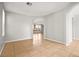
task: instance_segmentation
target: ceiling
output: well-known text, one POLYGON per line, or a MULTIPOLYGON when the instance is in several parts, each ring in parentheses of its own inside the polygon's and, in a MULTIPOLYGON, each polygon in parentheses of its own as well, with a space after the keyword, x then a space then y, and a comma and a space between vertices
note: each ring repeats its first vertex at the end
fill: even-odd
POLYGON ((11 12, 18 13, 19 14, 23 14, 29 16, 44 16, 49 14, 52 13, 56 12, 66 7, 71 3, 67 2, 32 2, 32 6, 28 6, 25 2, 5 2, 4 5, 6 11, 11 12))

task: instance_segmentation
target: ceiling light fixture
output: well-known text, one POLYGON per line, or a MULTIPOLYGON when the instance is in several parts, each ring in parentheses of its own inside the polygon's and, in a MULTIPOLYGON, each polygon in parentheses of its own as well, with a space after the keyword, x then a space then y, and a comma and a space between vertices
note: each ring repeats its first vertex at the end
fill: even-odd
POLYGON ((32 3, 30 2, 25 3, 29 6, 32 6, 32 3))

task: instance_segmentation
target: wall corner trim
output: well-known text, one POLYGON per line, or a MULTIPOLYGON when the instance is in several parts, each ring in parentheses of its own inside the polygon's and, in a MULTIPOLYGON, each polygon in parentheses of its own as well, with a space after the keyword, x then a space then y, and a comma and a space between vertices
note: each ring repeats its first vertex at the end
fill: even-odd
POLYGON ((14 40, 5 41, 5 43, 13 42, 25 40, 33 39, 31 38, 26 38, 22 39, 24 38, 20 39, 14 40))

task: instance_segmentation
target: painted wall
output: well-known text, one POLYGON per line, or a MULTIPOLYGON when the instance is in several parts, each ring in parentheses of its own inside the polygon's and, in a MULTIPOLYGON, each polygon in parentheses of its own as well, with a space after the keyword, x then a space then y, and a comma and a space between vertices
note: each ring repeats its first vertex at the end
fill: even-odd
POLYGON ((47 24, 46 26, 46 21, 45 17, 35 17, 37 18, 33 19, 33 24, 43 24, 44 26, 44 38, 46 38, 46 30, 47 24))
POLYGON ((65 15, 65 11, 61 11, 47 16, 46 15, 47 21, 46 19, 47 23, 47 38, 57 41, 63 43, 65 43, 66 39, 65 38, 65 23, 66 25, 65 21, 66 19, 65 15))
POLYGON ((79 37, 79 32, 78 34, 79 30, 78 24, 79 26, 78 22, 79 24, 79 3, 75 5, 70 12, 72 15, 72 39, 78 39, 79 37))
POLYGON ((73 24, 72 22, 73 26, 72 29, 73 27, 73 39, 78 40, 79 40, 79 15, 75 15, 73 18, 73 24))
POLYGON ((73 18, 72 13, 70 13, 72 9, 74 6, 75 5, 77 4, 75 3, 71 3, 69 6, 62 10, 54 13, 47 16, 46 17, 47 21, 48 19, 47 24, 47 38, 48 38, 55 41, 66 44, 70 44, 68 43, 72 42, 72 16, 73 18))
POLYGON ((72 14, 67 14, 66 17, 66 45, 69 45, 72 41, 72 14))
POLYGON ((73 26, 74 27, 73 25, 74 17, 76 14, 79 14, 79 9, 78 11, 79 7, 79 3, 77 3, 72 6, 73 7, 68 8, 68 12, 66 14, 66 44, 69 45, 73 40, 74 38, 75 40, 75 33, 73 32, 74 30, 73 26))
POLYGON ((4 4, 0 3, 0 55, 1 53, 5 43, 4 42, 5 40, 3 34, 2 36, 3 31, 2 27, 3 21, 2 23, 3 17, 3 5, 4 4))
POLYGON ((43 23, 44 25, 44 18, 42 17, 32 17, 24 15, 12 13, 10 12, 6 12, 6 37, 7 41, 16 41, 22 39, 20 40, 25 39, 32 39, 32 24, 35 22, 39 23, 43 23), (39 21, 40 20, 42 21, 39 21))
POLYGON ((7 41, 19 40, 18 39, 20 40, 21 39, 31 39, 32 37, 32 19, 35 17, 30 17, 23 15, 12 13, 6 12, 6 37, 7 41))
POLYGON ((2 3, 0 3, 0 36, 2 36, 2 10, 3 8, 2 3))
POLYGON ((72 33, 70 33, 71 31, 70 26, 71 28, 71 24, 69 19, 72 17, 68 17, 69 15, 67 17, 67 14, 70 10, 71 12, 72 6, 75 4, 71 4, 70 6, 60 11, 56 12, 53 14, 48 15, 43 17, 31 17, 23 15, 12 13, 7 12, 6 15, 6 37, 7 41, 16 40, 21 39, 32 38, 32 25, 34 21, 38 23, 42 23, 46 26, 43 27, 47 30, 44 30, 45 37, 52 39, 55 39, 55 41, 59 41, 63 43, 65 43, 71 41, 72 40, 71 36, 72 38, 72 33))

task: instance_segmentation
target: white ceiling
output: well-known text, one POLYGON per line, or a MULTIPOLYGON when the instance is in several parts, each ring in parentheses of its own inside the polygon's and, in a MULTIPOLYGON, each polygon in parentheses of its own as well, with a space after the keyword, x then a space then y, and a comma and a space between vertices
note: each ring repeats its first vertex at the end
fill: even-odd
POLYGON ((32 2, 32 6, 25 5, 27 4, 24 2, 5 2, 4 4, 5 10, 9 12, 13 12, 26 15, 31 16, 41 16, 48 15, 48 14, 56 12, 64 8, 70 4, 69 2, 32 2))

